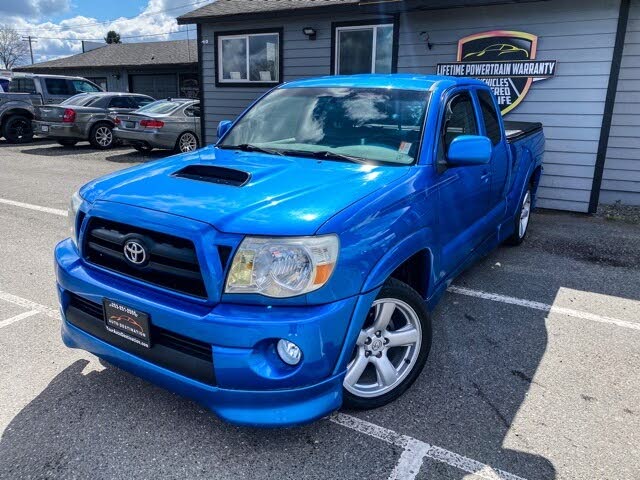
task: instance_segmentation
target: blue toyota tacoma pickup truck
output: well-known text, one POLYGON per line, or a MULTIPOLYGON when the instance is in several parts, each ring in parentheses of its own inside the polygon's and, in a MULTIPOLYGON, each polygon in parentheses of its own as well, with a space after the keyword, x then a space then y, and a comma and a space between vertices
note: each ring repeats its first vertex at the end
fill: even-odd
POLYGON ((119 367, 200 402, 231 423, 265 426, 286 426, 312 421, 340 407, 375 408, 391 402, 409 388, 423 368, 431 346, 430 312, 455 277, 474 261, 502 243, 519 244, 524 239, 541 172, 544 138, 540 123, 504 124, 490 89, 478 80, 392 74, 325 77, 291 82, 269 91, 233 122, 220 122, 216 145, 108 175, 87 184, 73 195, 70 208, 71 237, 55 247, 57 283, 62 315, 62 337, 66 346, 84 349, 119 367))

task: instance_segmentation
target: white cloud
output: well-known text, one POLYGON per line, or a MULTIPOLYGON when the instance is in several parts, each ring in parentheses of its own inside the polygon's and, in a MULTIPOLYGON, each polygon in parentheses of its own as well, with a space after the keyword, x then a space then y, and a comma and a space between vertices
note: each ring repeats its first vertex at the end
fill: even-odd
POLYGON ((13 1, 3 1, 0 5, 0 17, 11 17, 18 16, 26 18, 37 18, 41 16, 44 11, 48 14, 60 14, 70 10, 71 0, 15 0, 13 1))
MULTIPOLYGON (((15 8, 0 7, 0 12, 6 11, 10 18, 5 17, 0 22, 8 24, 24 35, 31 35, 37 39, 33 46, 35 63, 82 52, 81 40, 102 41, 108 30, 116 30, 123 38, 122 42, 159 41, 186 37, 185 33, 173 34, 166 33, 185 30, 187 26, 178 26, 175 17, 209 3, 205 0, 194 5, 197 0, 149 0, 139 15, 133 18, 122 17, 106 22, 102 22, 95 18, 83 16, 75 16, 56 23, 34 19, 34 13, 27 13, 27 7, 32 10, 35 6, 41 9, 46 3, 49 15, 54 7, 68 9, 70 0, 29 0, 25 2, 11 2, 16 4, 15 8), (19 9, 17 3, 24 3, 19 9), (137 37, 150 34, 155 36, 137 37)), ((190 32, 191 38, 195 37, 195 32, 190 32)), ((189 30, 195 30, 192 25, 189 30)))

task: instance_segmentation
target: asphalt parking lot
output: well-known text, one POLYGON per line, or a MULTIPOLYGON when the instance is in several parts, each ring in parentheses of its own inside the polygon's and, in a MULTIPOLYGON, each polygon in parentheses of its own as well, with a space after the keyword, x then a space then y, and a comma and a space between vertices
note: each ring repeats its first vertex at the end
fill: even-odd
POLYGON ((344 411, 306 427, 282 430, 259 430, 229 426, 192 402, 150 384, 82 352, 66 349, 60 341, 52 257, 53 246, 69 234, 65 214, 70 195, 83 183, 99 175, 163 157, 163 153, 142 154, 125 147, 99 153, 82 143, 73 149, 42 141, 16 147, 0 141, 0 462, 0 478, 69 478, 364 479, 497 479, 640 479, 640 225, 556 212, 540 212, 533 216, 529 237, 520 248, 501 248, 460 277, 434 313, 433 349, 425 369, 415 385, 398 401, 378 410, 366 412, 344 411))

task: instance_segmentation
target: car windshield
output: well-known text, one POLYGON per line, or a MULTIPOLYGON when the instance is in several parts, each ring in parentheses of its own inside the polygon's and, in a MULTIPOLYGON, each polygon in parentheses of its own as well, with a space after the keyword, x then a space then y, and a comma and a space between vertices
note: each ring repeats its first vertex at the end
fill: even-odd
POLYGON ((151 114, 166 114, 170 113, 176 109, 184 103, 170 101, 166 100, 160 100, 147 104, 136 111, 140 113, 151 114))
POLYGON ((86 94, 88 93, 81 93, 83 94, 78 94, 71 97, 67 99, 60 103, 60 105, 88 106, 98 100, 100 97, 96 95, 86 94))
POLYGON ((345 161, 368 161, 406 165, 414 162, 417 156, 430 92, 425 91, 379 88, 319 88, 295 87, 274 90, 243 116, 218 146, 222 148, 244 147, 255 150, 262 149, 290 155, 310 156, 345 161))

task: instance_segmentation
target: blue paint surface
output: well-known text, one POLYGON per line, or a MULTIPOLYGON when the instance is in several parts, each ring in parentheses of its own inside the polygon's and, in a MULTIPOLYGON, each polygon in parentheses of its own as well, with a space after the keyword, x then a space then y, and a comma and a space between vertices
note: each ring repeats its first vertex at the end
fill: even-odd
MULTIPOLYGON (((542 131, 510 144, 505 139, 493 146, 491 162, 485 164, 473 159, 465 166, 442 168, 438 161, 438 142, 446 100, 461 88, 470 91, 476 105, 475 89, 489 89, 480 81, 429 76, 395 75, 360 75, 349 77, 326 77, 289 83, 278 88, 357 87, 429 90, 430 98, 418 159, 414 165, 358 164, 209 147, 108 175, 93 181, 81 188, 83 219, 79 228, 79 250, 68 238, 55 249, 56 272, 62 312, 67 308, 71 292, 99 305, 105 297, 148 313, 153 325, 211 345, 216 385, 207 385, 151 363, 110 345, 63 320, 62 335, 66 345, 87 350, 125 369, 200 402, 225 419, 235 423, 264 426, 286 426, 312 421, 340 407, 342 396, 342 379, 361 325, 382 284, 405 261, 417 254, 424 287, 420 293, 432 309, 454 277, 513 233, 515 213, 532 178, 536 188, 544 147, 542 131), (341 245, 336 269, 327 284, 312 293, 280 300, 255 294, 224 294, 226 271, 217 246, 230 247, 232 256, 245 235, 296 236, 336 233, 341 245), (207 298, 194 298, 104 269, 86 261, 82 253, 85 230, 92 217, 100 217, 193 241, 207 291, 207 298), (240 187, 174 177, 174 172, 191 164, 233 168, 250 174, 248 182, 240 187), (275 342, 283 337, 302 347, 303 361, 295 367, 286 366, 275 354, 275 342), (499 165, 501 181, 491 177, 499 165)), ((477 115, 481 135, 485 133, 482 117, 477 115)))

